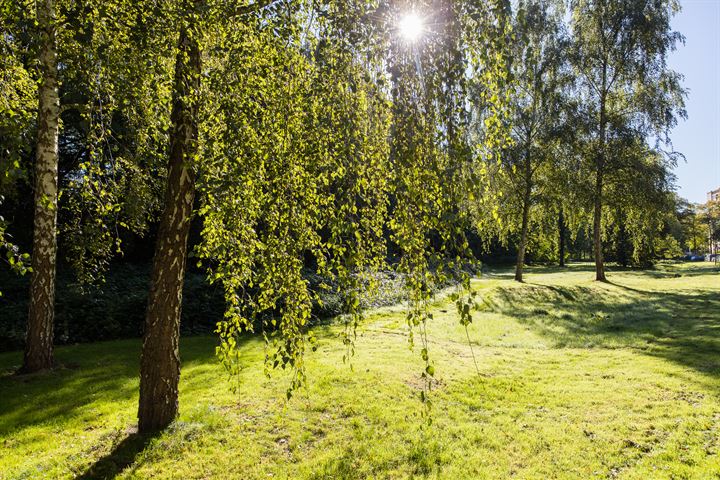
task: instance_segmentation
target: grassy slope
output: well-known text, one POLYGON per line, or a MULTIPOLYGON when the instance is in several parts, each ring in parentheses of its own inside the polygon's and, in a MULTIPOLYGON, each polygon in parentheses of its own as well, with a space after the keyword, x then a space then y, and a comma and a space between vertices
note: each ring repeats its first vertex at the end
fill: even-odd
POLYGON ((531 269, 525 286, 513 284, 508 273, 496 272, 474 283, 486 305, 470 329, 480 370, 477 375, 463 330, 448 305, 440 300, 429 331, 439 384, 434 392, 433 426, 423 430, 418 392, 420 365, 419 354, 409 352, 401 308, 376 311, 361 328, 353 373, 342 362, 343 349, 334 326, 319 330, 319 351, 308 355, 309 390, 287 404, 283 401, 287 380, 279 373, 268 379, 262 373, 263 344, 253 338, 243 345, 245 364, 237 394, 230 393, 225 374, 213 358, 214 338, 186 338, 182 343, 181 420, 163 435, 145 441, 131 434, 137 400, 139 341, 130 340, 60 348, 56 354, 65 367, 49 374, 20 378, 7 375, 20 362, 20 353, 0 354, 0 417, 0 478, 104 478, 121 470, 120 478, 423 478, 699 478, 720 478, 720 275, 708 267, 668 265, 661 271, 612 273, 610 285, 593 283, 587 266, 576 265, 567 270, 531 269))

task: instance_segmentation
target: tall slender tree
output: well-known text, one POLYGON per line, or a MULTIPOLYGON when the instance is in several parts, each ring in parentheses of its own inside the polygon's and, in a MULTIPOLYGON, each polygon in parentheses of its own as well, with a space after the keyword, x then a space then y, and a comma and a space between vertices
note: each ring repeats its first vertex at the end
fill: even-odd
MULTIPOLYGON (((99 280, 110 256, 120 248, 118 229, 142 231, 147 227, 149 207, 155 203, 137 180, 150 177, 139 159, 151 149, 140 147, 148 142, 134 138, 127 146, 118 144, 117 139, 132 140, 115 130, 117 121, 139 133, 144 122, 132 117, 131 108, 123 111, 119 106, 126 103, 139 111, 137 79, 128 73, 128 65, 137 64, 135 52, 126 53, 124 41, 143 19, 133 11, 133 2, 105 1, 68 2, 57 0, 35 2, 35 12, 22 4, 3 11, 3 21, 13 18, 13 9, 22 10, 22 15, 13 23, 5 40, 23 45, 14 56, 29 71, 36 72, 37 86, 34 92, 38 100, 34 178, 34 224, 30 296, 25 355, 22 371, 28 372, 49 368, 53 361, 55 275, 58 252, 58 232, 66 234, 65 257, 75 267, 80 283, 99 280), (64 204, 58 202, 60 189, 67 193, 64 204), (61 212, 63 222, 60 229, 58 223, 61 212), (132 20, 122 21, 123 16, 130 16, 132 20)), ((22 118, 26 112, 11 113, 11 117, 22 118)), ((15 86, 17 94, 22 82, 15 86)))
POLYGON ((547 0, 523 0, 518 3, 513 22, 513 41, 511 49, 512 75, 515 90, 511 100, 513 145, 504 151, 500 164, 490 163, 491 181, 497 195, 492 203, 498 214, 498 222, 494 230, 505 239, 513 233, 518 236, 515 275, 515 281, 523 282, 523 268, 530 239, 531 227, 537 238, 542 236, 541 224, 544 216, 554 215, 555 207, 549 200, 553 193, 548 190, 556 186, 551 182, 552 170, 557 168, 557 149, 563 117, 563 97, 568 84, 568 73, 564 53, 567 43, 562 20, 563 11, 561 3, 547 0), (547 208, 537 209, 543 201, 547 208))
POLYGON ((53 364, 54 316, 55 286, 57 247, 58 167, 58 141, 60 118, 60 106, 58 72, 57 43, 58 13, 55 0, 43 0, 36 3, 39 34, 39 67, 37 139, 35 170, 34 231, 33 236, 31 285, 25 351, 21 371, 28 373, 50 368, 53 364))
POLYGON ((588 159, 587 170, 592 181, 593 250, 597 280, 606 281, 603 257, 603 208, 606 203, 606 178, 610 170, 618 167, 619 158, 612 147, 614 140, 629 128, 643 139, 651 135, 659 140, 669 143, 668 132, 676 122, 676 117, 684 114, 684 92, 680 85, 681 76, 667 67, 666 58, 683 37, 671 29, 670 20, 680 7, 678 0, 661 0, 649 2, 644 0, 572 0, 572 61, 578 79, 577 94, 583 106, 591 154, 588 159))

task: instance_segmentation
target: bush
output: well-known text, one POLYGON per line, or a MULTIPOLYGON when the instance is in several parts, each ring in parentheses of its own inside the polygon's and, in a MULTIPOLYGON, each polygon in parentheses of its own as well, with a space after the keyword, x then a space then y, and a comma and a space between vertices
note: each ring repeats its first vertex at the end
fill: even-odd
MULTIPOLYGON (((102 285, 82 288, 76 284, 72 271, 64 264, 59 267, 57 279, 55 325, 55 344, 63 344, 140 337, 143 329, 150 275, 150 264, 117 263, 110 268, 102 285)), ((181 333, 185 335, 214 332, 217 322, 223 319, 224 303, 222 287, 209 285, 203 273, 191 270, 186 276, 183 294, 181 333)), ((0 351, 19 349, 23 347, 28 306, 29 276, 20 277, 6 270, 0 270, 0 284, 3 294, 0 298, 0 351)), ((304 273, 311 287, 321 299, 313 305, 313 316, 318 319, 327 319, 346 313, 338 285, 309 270, 304 273)), ((383 271, 374 273, 378 286, 377 291, 366 294, 361 300, 361 308, 372 308, 399 303, 405 299, 405 282, 403 276, 392 271, 383 271)), ((438 290, 455 282, 460 272, 453 272, 447 283, 433 286, 438 290)), ((475 273, 469 264, 463 269, 475 273)))

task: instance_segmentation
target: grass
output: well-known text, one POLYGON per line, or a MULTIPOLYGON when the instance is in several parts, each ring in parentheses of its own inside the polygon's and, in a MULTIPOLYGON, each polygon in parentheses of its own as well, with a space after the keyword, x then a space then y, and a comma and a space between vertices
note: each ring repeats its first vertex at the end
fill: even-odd
POLYGON ((244 364, 237 393, 231 393, 226 375, 213 357, 214 337, 186 337, 182 342, 181 417, 168 431, 149 439, 133 434, 138 388, 139 340, 128 340, 62 347, 56 353, 63 367, 47 374, 19 377, 9 375, 22 359, 19 352, 0 355, 0 455, 0 479, 73 478, 231 478, 254 479, 281 478, 331 479, 390 478, 505 478, 720 479, 720 274, 707 265, 664 264, 656 271, 611 271, 609 284, 593 283, 589 265, 577 264, 566 269, 530 268, 523 285, 512 282, 510 271, 493 270, 473 283, 484 303, 469 331, 481 372, 476 373, 468 343, 448 301, 439 298, 429 330, 431 355, 435 361, 437 382, 433 394, 432 426, 424 427, 418 394, 422 367, 418 352, 409 352, 401 307, 373 311, 361 329, 352 371, 341 362, 344 351, 335 326, 318 327, 319 350, 308 355, 309 388, 289 402, 283 401, 288 379, 278 372, 270 380, 262 374, 263 345, 252 337, 242 344, 244 364))

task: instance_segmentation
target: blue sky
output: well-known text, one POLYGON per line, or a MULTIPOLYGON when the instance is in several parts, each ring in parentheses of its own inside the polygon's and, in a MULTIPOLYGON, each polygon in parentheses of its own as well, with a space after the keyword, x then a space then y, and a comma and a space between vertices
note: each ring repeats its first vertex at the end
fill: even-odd
POLYGON ((720 0, 681 0, 683 11, 673 19, 673 28, 686 36, 686 43, 673 52, 669 59, 669 66, 685 76, 684 86, 690 91, 686 103, 688 119, 680 122, 671 135, 674 149, 686 155, 686 162, 681 162, 676 169, 678 193, 692 202, 705 203, 707 192, 720 187, 720 0))

